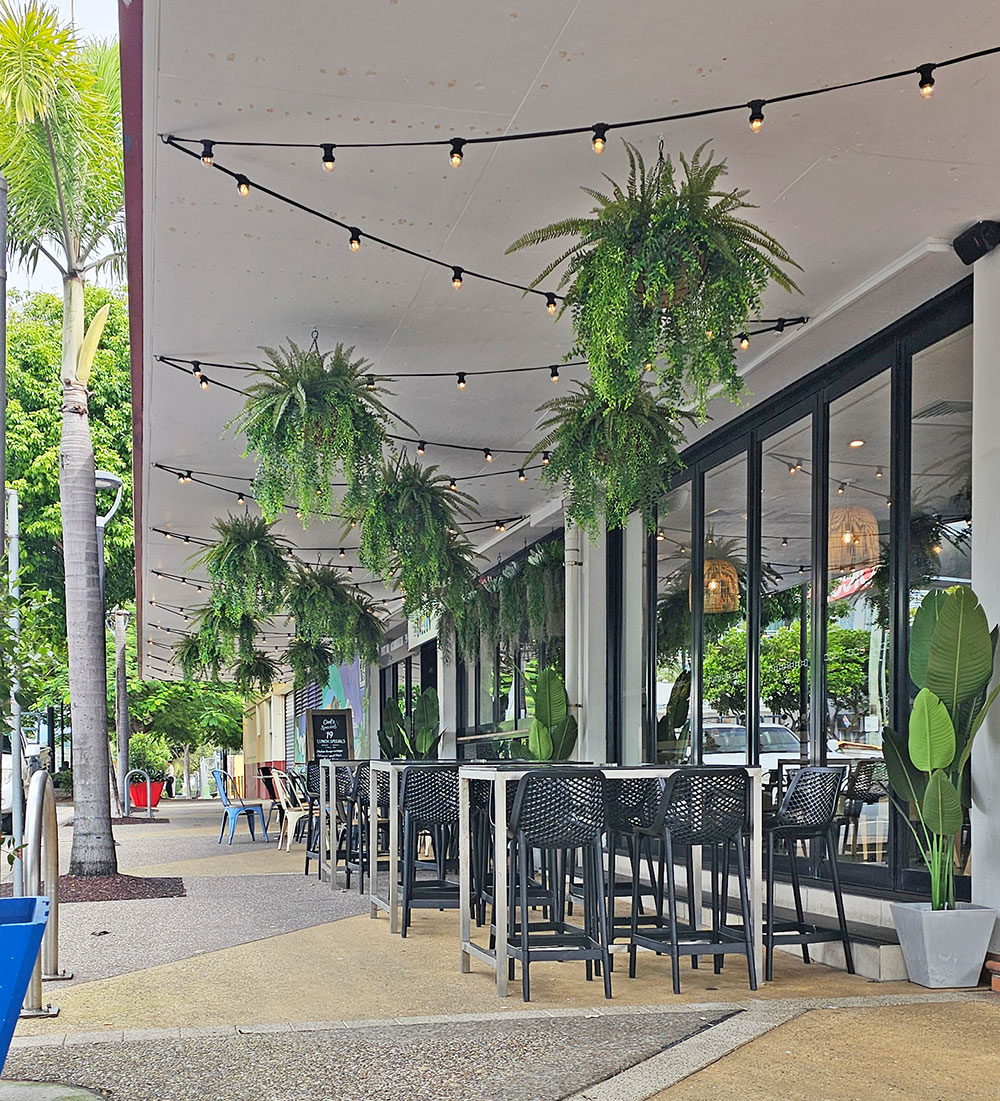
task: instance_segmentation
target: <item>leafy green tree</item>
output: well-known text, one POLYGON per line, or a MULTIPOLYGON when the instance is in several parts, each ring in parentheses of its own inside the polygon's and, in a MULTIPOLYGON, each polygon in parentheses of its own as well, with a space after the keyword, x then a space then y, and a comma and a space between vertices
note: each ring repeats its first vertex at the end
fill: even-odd
POLYGON ((744 625, 734 625, 724 632, 713 642, 706 644, 703 662, 703 692, 705 700, 720 713, 745 716, 747 701, 746 652, 746 631, 744 625))
POLYGON ((69 873, 98 876, 118 870, 112 834, 106 727, 106 676, 103 611, 99 584, 94 483, 94 451, 90 433, 89 394, 93 335, 84 331, 84 284, 102 269, 121 270, 123 262, 124 228, 120 76, 117 44, 78 41, 72 26, 60 26, 58 13, 35 0, 18 7, 4 0, 0 5, 0 168, 9 183, 8 236, 11 255, 33 267, 43 255, 59 270, 63 281, 61 439, 59 457, 60 493, 72 718, 75 746, 75 822, 69 873))
MULTIPOLYGON (((50 592, 58 599, 53 607, 55 631, 65 639, 64 575, 59 483, 62 313, 62 300, 54 294, 11 292, 8 296, 7 373, 7 480, 19 493, 22 570, 25 584, 50 592)), ((84 299, 87 323, 104 304, 111 307, 95 360, 89 396, 96 466, 122 477, 125 489, 121 509, 107 529, 105 539, 107 607, 122 606, 134 598, 134 546, 132 522, 131 418, 127 299, 123 291, 88 286, 84 299)))

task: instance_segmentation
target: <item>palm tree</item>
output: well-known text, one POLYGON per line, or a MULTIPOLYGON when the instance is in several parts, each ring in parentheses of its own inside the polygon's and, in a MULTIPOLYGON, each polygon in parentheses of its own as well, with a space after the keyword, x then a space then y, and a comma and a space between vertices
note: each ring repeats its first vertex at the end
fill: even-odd
POLYGON ((60 25, 57 12, 35 0, 19 6, 0 0, 0 168, 9 183, 8 243, 12 256, 33 268, 44 257, 60 271, 63 280, 62 429, 60 456, 60 494, 63 534, 71 708, 74 743, 75 826, 69 873, 96 876, 116 873, 117 867, 111 831, 104 616, 99 582, 93 447, 89 427, 87 380, 103 321, 97 317, 84 338, 84 283, 101 269, 124 270, 123 180, 119 62, 117 44, 79 41, 72 27, 60 25))

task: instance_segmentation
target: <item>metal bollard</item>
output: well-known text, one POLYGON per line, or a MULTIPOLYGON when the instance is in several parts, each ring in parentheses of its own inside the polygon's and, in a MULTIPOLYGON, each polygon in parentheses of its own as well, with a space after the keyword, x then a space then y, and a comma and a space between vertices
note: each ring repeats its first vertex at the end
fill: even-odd
POLYGON ((59 1014, 59 1007, 42 1006, 42 979, 72 979, 72 973, 59 972, 58 949, 59 863, 57 821, 53 783, 48 771, 38 770, 32 777, 29 785, 25 827, 25 892, 30 895, 41 896, 44 865, 44 883, 50 902, 50 912, 39 955, 33 970, 21 1013, 21 1018, 53 1017, 59 1014))
POLYGON ((141 769, 132 769, 124 776, 125 800, 125 818, 131 817, 130 777, 135 776, 139 776, 145 779, 146 789, 147 818, 153 819, 153 812, 151 794, 151 782, 147 773, 141 769))

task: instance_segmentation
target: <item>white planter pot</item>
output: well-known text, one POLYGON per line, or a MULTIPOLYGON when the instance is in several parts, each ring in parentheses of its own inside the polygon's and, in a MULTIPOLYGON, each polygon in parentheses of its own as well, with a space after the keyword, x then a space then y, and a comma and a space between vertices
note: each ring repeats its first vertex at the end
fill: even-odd
POLYGON ((892 902, 890 905, 910 981, 931 988, 966 988, 978 985, 997 914, 995 909, 959 901, 955 910, 932 910, 929 902, 915 903, 892 902))

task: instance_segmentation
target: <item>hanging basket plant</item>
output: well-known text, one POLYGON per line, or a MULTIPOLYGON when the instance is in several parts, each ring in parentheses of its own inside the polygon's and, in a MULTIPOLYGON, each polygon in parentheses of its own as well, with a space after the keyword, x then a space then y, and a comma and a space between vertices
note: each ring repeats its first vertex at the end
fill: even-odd
POLYGON ((296 688, 303 687, 313 682, 323 685, 327 682, 331 665, 337 664, 333 652, 325 642, 295 637, 284 654, 284 661, 292 670, 296 688))
POLYGON ((264 519, 246 514, 215 520, 214 527, 220 538, 198 555, 197 561, 205 565, 213 586, 213 603, 218 608, 224 608, 229 619, 235 623, 242 613, 255 618, 267 618, 279 609, 288 575, 288 567, 282 547, 283 541, 272 533, 270 524, 264 519))
POLYGON ((570 518, 594 538, 602 516, 610 529, 624 527, 631 512, 638 508, 650 530, 655 526, 656 506, 681 464, 678 450, 684 439, 682 424, 691 415, 657 401, 651 386, 643 382, 635 383, 630 401, 617 405, 608 405, 592 384, 578 384, 578 391, 544 403, 540 410, 550 413, 541 426, 545 434, 528 459, 547 451, 551 457, 541 476, 543 482, 566 487, 567 511, 570 518))
POLYGON ((347 663, 358 657, 366 664, 376 662, 383 632, 381 622, 376 612, 376 605, 357 589, 347 584, 338 570, 329 566, 306 567, 300 566, 292 573, 285 595, 285 608, 294 618, 299 641, 323 644, 333 663, 347 663))
POLYGON ((720 190, 719 181, 726 173, 726 161, 703 155, 704 143, 689 160, 680 155, 681 175, 667 156, 648 170, 636 148, 625 141, 630 171, 624 189, 605 175, 611 187, 610 196, 586 187, 581 189, 598 203, 589 217, 572 217, 525 234, 508 247, 508 253, 567 237, 576 240, 531 283, 534 288, 568 260, 560 285, 566 289, 563 310, 570 309, 577 343, 569 356, 585 356, 590 364, 596 394, 608 404, 629 405, 645 365, 664 359, 659 375, 668 401, 703 412, 709 392, 718 385, 733 396, 743 387, 736 372, 734 339, 760 307, 762 293, 771 281, 789 291, 798 290, 781 265, 796 266, 782 246, 764 230, 737 215, 750 207, 744 190, 720 190))
POLYGON ((206 641, 197 634, 184 635, 173 646, 174 656, 181 669, 185 679, 196 679, 200 677, 213 680, 218 678, 224 659, 220 644, 208 648, 206 641))
POLYGON ((233 682, 238 691, 245 697, 266 694, 280 677, 280 665, 262 650, 254 650, 251 654, 240 658, 233 667, 233 682))
POLYGON ((305 351, 289 340, 287 349, 262 348, 268 359, 247 391, 244 409, 227 425, 246 437, 248 454, 254 454, 260 463, 254 481, 254 496, 266 518, 274 520, 288 502, 297 507, 304 528, 317 513, 331 514, 333 503, 331 485, 341 471, 349 490, 362 496, 371 492, 377 477, 390 414, 378 395, 389 393, 380 384, 386 380, 371 373, 371 364, 363 358, 351 359, 354 349, 338 344, 332 352, 320 352, 315 344, 305 351))
POLYGON ((449 581, 454 564, 454 548, 449 541, 459 528, 461 520, 474 514, 474 499, 463 491, 449 489, 449 480, 437 473, 438 466, 424 467, 407 459, 404 454, 391 464, 384 464, 378 486, 367 502, 349 501, 346 507, 361 514, 362 530, 359 551, 361 562, 370 570, 397 584, 404 596, 403 609, 405 615, 412 615, 434 606, 449 581))

